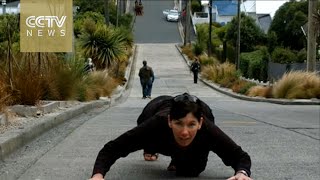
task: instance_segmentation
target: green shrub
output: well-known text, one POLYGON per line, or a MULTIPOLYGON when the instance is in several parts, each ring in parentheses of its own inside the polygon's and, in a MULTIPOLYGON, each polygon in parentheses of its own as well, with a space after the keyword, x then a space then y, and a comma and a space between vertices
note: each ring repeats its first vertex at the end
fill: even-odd
MULTIPOLYGON (((225 31, 224 28, 220 27, 222 28, 213 27, 212 29, 211 36, 212 52, 216 55, 221 62, 223 60, 222 55, 222 53, 220 53, 220 49, 221 49, 220 46, 224 44, 223 43, 221 39, 218 35, 217 33, 221 33, 221 31, 225 31)), ((206 50, 209 42, 209 25, 206 23, 202 24, 196 24, 197 36, 198 34, 197 39, 200 43, 204 45, 204 50, 206 50)), ((213 24, 212 26, 214 26, 213 24)))
POLYGON ((304 62, 307 60, 307 52, 305 48, 303 49, 301 49, 297 54, 297 60, 298 58, 297 62, 303 63, 304 62))
POLYGON ((267 72, 268 60, 268 56, 267 47, 258 47, 256 51, 251 52, 247 53, 241 53, 240 60, 240 69, 244 76, 244 77, 248 78, 252 78, 257 79, 261 81, 266 81, 267 79, 267 72))
POLYGON ((119 18, 118 22, 119 24, 117 25, 122 26, 123 26, 127 28, 127 29, 131 29, 131 23, 133 19, 133 16, 130 14, 123 14, 125 15, 121 15, 119 18))
POLYGON ((286 49, 279 47, 277 47, 272 53, 272 61, 275 63, 287 64, 291 63, 298 62, 298 58, 297 57, 290 49, 286 49))
POLYGON ((217 64, 218 64, 218 60, 214 57, 209 57, 206 55, 201 55, 200 57, 199 55, 199 60, 202 66, 217 64))
POLYGON ((192 49, 194 54, 197 56, 201 55, 203 53, 204 49, 203 45, 201 44, 197 41, 196 43, 193 43, 192 49))
POLYGON ((219 62, 223 63, 223 49, 219 47, 214 48, 214 51, 213 51, 219 61, 219 62))
POLYGON ((232 44, 228 43, 227 44, 227 60, 232 63, 235 63, 236 57, 236 50, 233 46, 232 44))
POLYGON ((259 79, 260 71, 260 66, 262 61, 263 55, 261 51, 259 50, 257 50, 252 52, 246 53, 241 53, 240 58, 240 69, 242 73, 243 73, 245 77, 250 78, 259 79))
POLYGON ((76 37, 79 37, 82 32, 83 34, 84 28, 90 28, 90 25, 87 23, 84 22, 88 21, 92 22, 96 27, 96 24, 103 24, 105 21, 105 19, 103 15, 97 12, 88 11, 83 14, 78 15, 75 17, 74 24, 74 33, 76 37))
POLYGON ((268 52, 271 53, 273 52, 276 47, 277 43, 277 36, 275 32, 273 31, 269 31, 267 36, 269 37, 267 37, 268 43, 268 52))
POLYGON ((255 83, 247 82, 248 83, 244 83, 246 84, 240 88, 238 93, 243 94, 247 94, 249 89, 252 87, 256 86, 256 84, 255 83))

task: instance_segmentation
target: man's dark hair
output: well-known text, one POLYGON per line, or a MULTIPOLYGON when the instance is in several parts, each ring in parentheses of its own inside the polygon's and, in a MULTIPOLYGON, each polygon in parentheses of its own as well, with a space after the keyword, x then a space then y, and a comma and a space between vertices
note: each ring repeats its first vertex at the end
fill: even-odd
POLYGON ((177 96, 172 99, 172 106, 170 112, 170 118, 176 120, 180 119, 184 117, 189 113, 192 113, 197 119, 199 122, 202 115, 202 111, 200 103, 200 101, 197 97, 187 94, 189 93, 185 93, 181 95, 179 95, 177 96))
POLYGON ((143 62, 144 67, 145 66, 147 65, 147 61, 145 59, 143 62))

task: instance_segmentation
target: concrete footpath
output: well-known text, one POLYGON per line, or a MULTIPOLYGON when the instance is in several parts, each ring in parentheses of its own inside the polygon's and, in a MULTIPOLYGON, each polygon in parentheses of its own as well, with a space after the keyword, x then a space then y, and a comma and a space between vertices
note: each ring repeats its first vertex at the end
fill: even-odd
MULTIPOLYGON (((142 60, 147 60, 149 65, 154 69, 156 78, 154 83, 152 96, 167 95, 175 95, 180 93, 187 92, 197 96, 208 103, 212 109, 217 119, 217 124, 249 153, 253 160, 253 179, 319 179, 318 169, 319 165, 319 120, 319 106, 315 105, 305 106, 287 106, 262 102, 245 101, 229 96, 223 88, 218 91, 213 89, 213 85, 207 82, 195 84, 188 67, 188 61, 183 57, 175 44, 139 44, 126 74, 129 80, 125 86, 117 91, 110 102, 103 100, 85 103, 67 110, 61 113, 57 113, 54 117, 44 116, 41 125, 11 132, 0 137, 1 158, 4 158, 14 150, 52 127, 93 108, 110 103, 110 107, 105 111, 89 120, 79 127, 60 143, 45 154, 17 179, 25 180, 68 179, 86 179, 90 177, 92 168, 97 154, 104 144, 136 125, 136 120, 143 107, 150 101, 141 99, 141 89, 138 77, 138 70, 142 65, 142 60), (35 129, 45 129, 40 132, 35 132, 35 129), (300 121, 304 112, 304 117, 304 121, 300 121), (303 127, 303 129, 294 129, 294 127, 303 127)), ((170 159, 160 155, 159 160, 155 162, 145 162, 142 158, 142 152, 140 151, 131 154, 126 158, 118 160, 111 169, 106 179, 171 179, 175 177, 172 173, 165 171, 170 159)), ((225 166, 215 154, 211 153, 209 159, 207 170, 202 173, 199 179, 225 179, 233 174, 233 170, 225 166)), ((6 176, 10 178, 10 171, 6 176)), ((309 102, 304 99, 305 105, 309 102)))

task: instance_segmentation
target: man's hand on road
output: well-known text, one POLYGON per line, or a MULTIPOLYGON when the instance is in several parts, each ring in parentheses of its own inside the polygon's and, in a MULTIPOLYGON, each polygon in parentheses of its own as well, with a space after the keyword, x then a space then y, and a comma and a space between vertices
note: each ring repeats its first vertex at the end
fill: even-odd
POLYGON ((228 179, 226 180, 253 180, 251 178, 241 173, 237 173, 236 175, 231 177, 228 179))
POLYGON ((103 175, 99 173, 97 174, 96 174, 90 179, 88 180, 104 180, 103 175))

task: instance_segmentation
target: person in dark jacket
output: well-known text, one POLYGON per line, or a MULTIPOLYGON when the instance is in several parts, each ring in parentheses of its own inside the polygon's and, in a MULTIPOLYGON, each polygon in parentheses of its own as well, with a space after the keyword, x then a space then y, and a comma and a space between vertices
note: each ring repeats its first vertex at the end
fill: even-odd
POLYGON ((140 68, 139 73, 140 81, 142 88, 143 99, 147 98, 151 99, 151 93, 154 80, 154 73, 151 67, 149 66, 147 66, 147 61, 144 60, 143 63, 143 67, 140 68))
POLYGON ((197 57, 191 65, 191 70, 193 73, 194 79, 194 83, 197 83, 198 77, 198 73, 200 72, 201 68, 201 66, 198 59, 197 57))
MULTIPOLYGON (((96 159, 93 170, 91 180, 102 180, 114 162, 121 157, 125 157, 130 153, 139 150, 144 149, 144 154, 148 153, 152 156, 158 153, 171 157, 171 162, 166 170, 175 171, 177 176, 195 177, 205 170, 209 152, 212 151, 218 155, 227 166, 231 166, 235 172, 228 180, 251 180, 250 176, 251 160, 249 155, 219 128, 214 124, 214 117, 211 110, 208 105, 195 96, 185 93, 174 97, 170 96, 159 96, 148 103, 137 120, 138 126, 137 126, 104 145, 100 151, 96 159)), ((157 160, 156 156, 148 160, 157 160)))

